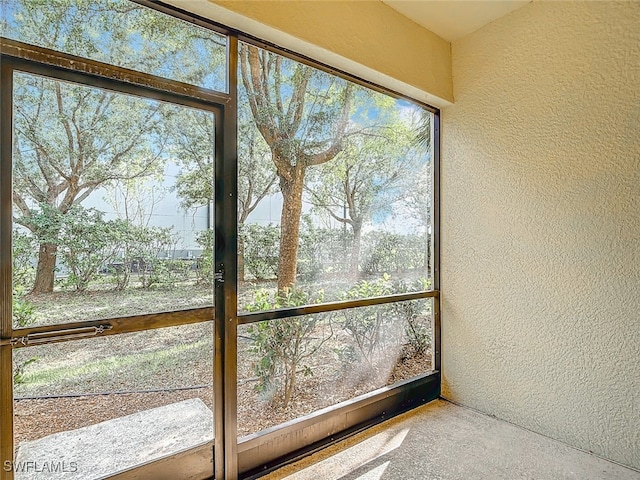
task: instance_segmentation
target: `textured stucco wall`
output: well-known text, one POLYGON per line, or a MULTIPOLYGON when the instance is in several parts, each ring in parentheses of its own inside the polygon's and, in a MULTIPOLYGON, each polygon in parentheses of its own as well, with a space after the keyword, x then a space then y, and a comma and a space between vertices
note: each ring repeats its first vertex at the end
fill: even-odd
POLYGON ((454 105, 443 110, 442 201, 443 393, 445 397, 640 470, 640 3, 570 2, 534 2, 453 43, 454 105))

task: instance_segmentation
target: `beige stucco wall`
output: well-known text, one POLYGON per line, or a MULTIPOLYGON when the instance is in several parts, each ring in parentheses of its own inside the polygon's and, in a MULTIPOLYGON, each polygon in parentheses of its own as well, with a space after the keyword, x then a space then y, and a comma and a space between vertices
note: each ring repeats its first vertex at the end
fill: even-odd
POLYGON ((338 0, 334 1, 316 0, 293 1, 269 0, 166 0, 170 3, 302 54, 435 106, 446 106, 453 100, 451 72, 451 44, 403 16, 379 0, 338 0))
POLYGON ((454 105, 443 110, 442 188, 443 396, 453 400, 640 470, 640 3, 568 2, 533 2, 453 44, 454 105))

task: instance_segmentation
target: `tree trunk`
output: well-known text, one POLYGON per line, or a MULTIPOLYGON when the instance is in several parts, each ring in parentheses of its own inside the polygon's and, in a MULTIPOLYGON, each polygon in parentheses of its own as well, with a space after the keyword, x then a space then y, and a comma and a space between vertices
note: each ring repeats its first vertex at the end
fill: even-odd
POLYGON ((31 293, 37 294, 44 293, 50 293, 53 291, 55 271, 57 251, 57 245, 52 243, 43 243, 40 246, 36 275, 33 288, 31 293))
POLYGON ((351 259, 350 272, 352 277, 357 280, 359 277, 359 271, 360 251, 361 247, 362 225, 362 220, 355 220, 352 225, 353 231, 353 241, 351 255, 351 259))
POLYGON ((280 185, 283 198, 283 206, 281 216, 281 227, 280 252, 278 270, 278 292, 282 293, 289 289, 295 284, 296 276, 300 221, 302 208, 302 198, 305 168, 299 164, 290 170, 292 174, 289 180, 282 177, 280 179, 280 185))

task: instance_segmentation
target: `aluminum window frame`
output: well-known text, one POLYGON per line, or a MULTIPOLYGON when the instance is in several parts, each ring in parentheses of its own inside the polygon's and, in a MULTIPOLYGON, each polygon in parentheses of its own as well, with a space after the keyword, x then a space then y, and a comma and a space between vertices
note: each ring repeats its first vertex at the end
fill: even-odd
MULTIPOLYGON (((28 348, 30 339, 39 335, 38 345, 77 340, 73 336, 61 334, 93 328, 102 330, 100 336, 138 332, 161 328, 214 321, 214 333, 220 330, 215 319, 225 317, 213 314, 216 306, 223 304, 224 289, 212 288, 215 304, 209 307, 117 317, 98 320, 71 322, 27 328, 13 328, 12 309, 12 263, 11 234, 13 225, 12 208, 12 194, 13 78, 14 72, 24 73, 110 91, 197 109, 213 113, 215 120, 215 183, 222 184, 225 160, 228 164, 235 154, 234 120, 231 114, 235 109, 234 96, 204 89, 127 69, 105 64, 2 38, 0 42, 0 76, 2 83, 0 94, 0 221, 0 269, 2 276, 0 283, 2 306, 0 313, 0 355, 3 367, 0 379, 2 390, 0 394, 0 432, 2 463, 0 479, 13 480, 13 472, 4 469, 5 461, 13 459, 13 402, 12 349, 28 348)), ((208 447, 199 447, 178 455, 185 461, 196 462, 198 468, 206 469, 213 459, 214 451, 224 452, 222 445, 216 449, 213 444, 208 447)), ((165 458, 115 476, 150 475, 156 468, 164 472, 174 467, 178 476, 181 466, 168 464, 165 458)), ((224 351, 221 345, 214 350, 214 375, 212 379, 215 392, 221 372, 225 370, 224 351)), ((214 404, 214 425, 223 425, 225 403, 217 400, 214 404)), ((224 259, 224 251, 215 250, 216 269, 224 259)), ((217 214, 215 229, 220 230, 221 217, 217 214)), ((214 434, 214 442, 224 436, 214 434)), ((220 344, 215 333, 214 343, 220 344)), ((216 196, 224 195, 216 189, 216 196)), ((215 286, 224 285, 221 280, 215 286)))
MULTIPOLYGON (((24 340, 35 334, 53 334, 58 330, 110 326, 102 335, 112 335, 214 320, 214 357, 215 436, 213 448, 214 472, 216 478, 253 478, 394 415, 440 396, 441 375, 440 292, 440 112, 437 108, 248 34, 172 6, 146 0, 132 1, 227 36, 227 77, 228 93, 222 93, 6 39, 0 44, 0 274, 0 358, 3 365, 12 365, 12 348, 24 348, 24 340), (12 116, 12 78, 14 70, 65 80, 202 109, 214 109, 216 118, 215 215, 216 246, 215 251, 215 271, 220 275, 214 283, 214 306, 192 309, 16 329, 12 325, 12 271, 11 238, 12 224, 11 167, 12 145, 10 140, 12 116), (237 311, 237 125, 238 45, 240 41, 275 53, 389 96, 410 101, 433 114, 433 188, 432 209, 433 281, 431 289, 418 292, 241 314, 237 311), (268 320, 433 297, 433 372, 364 395, 241 439, 237 438, 237 326, 268 320), (306 428, 310 435, 308 444, 303 445, 296 441, 295 433, 306 428)), ((1 453, 2 461, 13 457, 13 390, 3 387, 12 384, 12 368, 3 368, 0 374, 1 453)), ((0 480, 11 480, 14 476, 0 467, 0 480)), ((172 468, 165 459, 147 468, 172 468)), ((206 462, 209 454, 200 449, 197 460, 206 462)), ((137 471, 117 475, 113 478, 134 478, 137 471)), ((63 338, 46 342, 68 341, 63 338)))

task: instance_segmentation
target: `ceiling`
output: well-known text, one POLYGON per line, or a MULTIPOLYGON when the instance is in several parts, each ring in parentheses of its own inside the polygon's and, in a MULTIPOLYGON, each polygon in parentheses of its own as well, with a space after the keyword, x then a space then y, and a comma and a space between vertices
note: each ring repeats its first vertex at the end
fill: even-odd
POLYGON ((531 2, 533 0, 381 0, 386 4, 405 16, 436 34, 447 41, 454 41, 511 12, 531 2))

